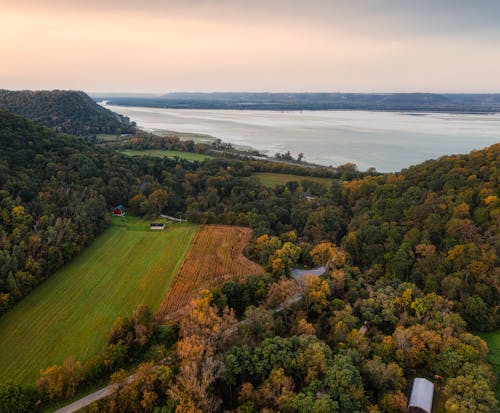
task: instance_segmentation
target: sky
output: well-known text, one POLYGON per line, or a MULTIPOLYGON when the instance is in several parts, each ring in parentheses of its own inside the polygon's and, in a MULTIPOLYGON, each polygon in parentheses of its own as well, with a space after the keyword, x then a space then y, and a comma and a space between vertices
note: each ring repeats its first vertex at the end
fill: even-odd
POLYGON ((500 1, 492 0, 287 0, 0 0, 0 89, 78 89, 90 92, 130 92, 163 93, 175 91, 412 92, 500 92, 500 1))

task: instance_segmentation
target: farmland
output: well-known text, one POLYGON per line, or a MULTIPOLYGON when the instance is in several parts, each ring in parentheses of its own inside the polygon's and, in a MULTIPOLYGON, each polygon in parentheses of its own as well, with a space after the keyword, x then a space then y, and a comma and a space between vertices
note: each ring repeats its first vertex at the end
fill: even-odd
POLYGON ((332 179, 328 178, 315 177, 294 175, 292 174, 270 173, 256 173, 251 176, 257 177, 260 180, 261 184, 266 186, 273 187, 279 185, 284 185, 290 181, 294 181, 299 182, 303 180, 307 180, 315 182, 326 185, 330 185, 332 183, 332 179))
POLYGON ((213 156, 197 153, 178 151, 171 150, 153 149, 149 149, 145 150, 127 150, 121 151, 121 153, 130 156, 148 156, 164 158, 165 157, 173 158, 175 157, 192 161, 198 161, 200 162, 207 159, 213 159, 213 156))
POLYGON ((0 381, 13 380, 22 383, 32 383, 38 376, 39 370, 60 362, 69 354, 79 359, 90 357, 103 349, 107 334, 115 318, 127 314, 140 303, 145 303, 157 309, 196 232, 196 226, 189 224, 173 224, 164 231, 149 231, 149 222, 128 216, 124 218, 113 218, 112 225, 74 259, 39 286, 10 311, 0 318, 0 381))
POLYGON ((242 252, 251 235, 251 230, 247 228, 215 225, 210 225, 202 228, 196 235, 183 262, 170 287, 160 308, 160 313, 166 321, 174 320, 180 316, 191 300, 197 296, 200 290, 207 289, 220 285, 226 280, 232 276, 242 277, 250 274, 263 273, 261 266, 247 259, 242 252))

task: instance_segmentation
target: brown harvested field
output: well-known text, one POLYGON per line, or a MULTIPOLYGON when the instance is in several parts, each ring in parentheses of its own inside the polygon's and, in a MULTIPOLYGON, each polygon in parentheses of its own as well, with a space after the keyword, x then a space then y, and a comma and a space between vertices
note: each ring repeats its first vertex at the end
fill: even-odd
POLYGON ((264 272, 262 267, 246 258, 243 254, 243 250, 251 236, 251 229, 243 227, 212 225, 207 225, 198 231, 187 253, 185 258, 172 283, 160 307, 159 314, 166 321, 172 321, 177 319, 183 314, 191 300, 197 297, 201 290, 208 289, 219 286, 225 281, 234 276, 241 277, 264 272))

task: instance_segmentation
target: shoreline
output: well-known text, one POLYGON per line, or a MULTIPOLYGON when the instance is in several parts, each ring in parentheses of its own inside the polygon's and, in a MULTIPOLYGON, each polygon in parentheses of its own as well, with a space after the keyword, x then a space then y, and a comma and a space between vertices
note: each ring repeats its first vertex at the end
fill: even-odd
POLYGON ((465 114, 451 113, 367 111, 268 111, 245 110, 175 109, 109 105, 103 107, 129 117, 143 130, 160 135, 174 135, 183 140, 192 140, 196 142, 212 142, 217 139, 230 144, 237 150, 259 152, 272 160, 276 153, 291 153, 294 159, 301 153, 305 154, 303 161, 325 167, 335 167, 353 162, 362 171, 373 167, 379 172, 396 172, 428 160, 458 153, 466 153, 500 142, 497 130, 500 125, 500 114, 465 114))

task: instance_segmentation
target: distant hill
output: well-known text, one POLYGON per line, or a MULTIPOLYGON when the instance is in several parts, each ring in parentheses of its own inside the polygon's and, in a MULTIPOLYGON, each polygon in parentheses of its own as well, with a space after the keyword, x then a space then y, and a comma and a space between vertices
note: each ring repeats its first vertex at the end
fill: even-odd
POLYGON ((100 106, 84 92, 56 90, 52 91, 16 91, 0 90, 0 109, 4 109, 15 114, 23 116, 45 126, 52 128, 56 131, 82 136, 90 136, 105 133, 113 134, 130 133, 134 131, 135 125, 127 118, 112 112, 100 106))
POLYGON ((446 94, 424 93, 280 93, 217 92, 211 93, 191 93, 178 92, 157 96, 136 96, 115 94, 107 96, 99 95, 99 99, 104 98, 111 104, 127 106, 139 106, 165 108, 208 109, 303 110, 368 110, 442 112, 479 113, 500 112, 500 94, 446 94))

